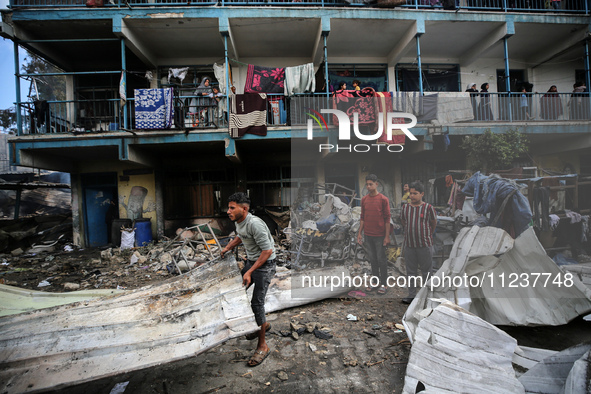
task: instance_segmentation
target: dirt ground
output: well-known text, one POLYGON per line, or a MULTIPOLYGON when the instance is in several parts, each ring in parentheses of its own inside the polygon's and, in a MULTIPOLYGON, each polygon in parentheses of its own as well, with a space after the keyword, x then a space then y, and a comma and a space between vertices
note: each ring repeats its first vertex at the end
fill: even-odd
MULTIPOLYGON (((357 298, 348 297, 326 300, 269 314, 268 319, 272 325, 267 337, 272 353, 262 365, 252 368, 246 364, 256 345, 242 337, 233 339, 192 358, 98 380, 52 392, 61 394, 118 393, 113 389, 122 383, 125 393, 160 393, 169 394, 254 392, 297 393, 322 392, 401 393, 403 385, 406 367, 411 347, 405 332, 396 326, 401 320, 407 306, 399 302, 405 294, 403 289, 391 289, 386 296, 373 295, 357 298), (331 339, 319 339, 312 333, 305 332, 296 340, 288 335, 291 323, 316 323, 330 329, 331 339), (347 321, 348 314, 358 316, 358 321, 347 321)), ((0 256, 0 281, 7 284, 30 289, 54 292, 63 292, 67 283, 79 285, 79 289, 98 288, 118 288, 134 289, 158 282, 173 275, 149 259, 131 264, 132 250, 119 254, 102 249, 86 249, 69 252, 61 251, 18 256, 6 255, 0 256), (44 281, 50 285, 38 287, 44 281)), ((567 325, 559 327, 500 327, 517 339, 519 344, 558 350, 591 339, 591 323, 580 318, 567 325)), ((139 252, 149 257, 149 248, 141 248, 139 252)))

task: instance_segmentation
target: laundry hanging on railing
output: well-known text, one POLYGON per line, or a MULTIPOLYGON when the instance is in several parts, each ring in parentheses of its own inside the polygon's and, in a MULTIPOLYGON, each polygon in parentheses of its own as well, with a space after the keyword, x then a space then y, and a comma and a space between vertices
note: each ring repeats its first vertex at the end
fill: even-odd
POLYGON ((183 68, 169 68, 168 77, 168 81, 169 85, 171 82, 171 78, 174 77, 179 79, 181 84, 185 78, 189 70, 189 67, 185 67, 183 68))
POLYGON ((275 68, 250 65, 249 63, 247 71, 247 77, 244 92, 247 93, 277 93, 282 94, 284 93, 285 73, 285 68, 275 68))
MULTIPOLYGON (((333 109, 337 109, 347 114, 352 124, 354 120, 354 114, 357 113, 358 117, 357 124, 362 125, 375 125, 377 117, 376 113, 375 92, 373 88, 365 88, 360 91, 350 90, 340 90, 335 92, 332 102, 333 109)), ((333 120, 336 125, 338 125, 338 118, 333 114, 333 120)))
MULTIPOLYGON (((387 131, 388 117, 388 113, 393 111, 392 92, 375 92, 377 105, 376 110, 377 111, 376 118, 378 123, 380 117, 382 117, 383 125, 383 132, 376 142, 384 144, 394 144, 403 145, 405 142, 405 133, 399 129, 392 130, 392 138, 388 139, 387 131)), ((399 124, 407 122, 404 118, 394 118, 393 121, 399 124)))
POLYGON ((291 96, 295 94, 308 93, 313 93, 316 87, 316 83, 313 63, 307 63, 307 64, 291 67, 285 67, 285 89, 284 94, 287 96, 291 96))
POLYGON ((267 95, 263 93, 259 94, 246 94, 230 95, 230 118, 229 120, 230 134, 232 138, 238 138, 247 133, 263 136, 267 136, 267 95))
POLYGON ((174 116, 173 95, 173 88, 168 88, 164 89, 134 89, 135 105, 135 129, 167 129, 171 127, 174 116))

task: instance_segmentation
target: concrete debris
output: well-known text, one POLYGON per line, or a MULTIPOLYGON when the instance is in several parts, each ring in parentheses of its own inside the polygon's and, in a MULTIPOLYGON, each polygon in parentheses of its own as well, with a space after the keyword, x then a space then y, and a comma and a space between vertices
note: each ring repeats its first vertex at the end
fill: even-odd
POLYGON ((289 379, 288 374, 286 372, 282 371, 280 371, 277 376, 280 380, 285 381, 289 379))

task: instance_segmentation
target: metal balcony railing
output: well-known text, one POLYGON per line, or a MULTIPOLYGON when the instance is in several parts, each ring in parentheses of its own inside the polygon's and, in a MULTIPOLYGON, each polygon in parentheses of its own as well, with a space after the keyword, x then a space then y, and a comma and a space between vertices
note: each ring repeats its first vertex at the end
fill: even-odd
MULTIPOLYGON (((103 7, 109 7, 113 8, 128 7, 181 6, 185 7, 202 6, 277 6, 284 7, 288 6, 331 7, 375 7, 378 0, 93 0, 94 4, 103 7)), ((473 10, 515 12, 551 12, 589 14, 589 7, 588 0, 564 0, 560 1, 544 0, 455 0, 456 8, 473 10)), ((88 0, 10 0, 9 5, 10 9, 35 8, 56 8, 85 7, 88 0)), ((443 0, 406 0, 406 3, 398 6, 404 8, 425 9, 443 9, 443 0)))
MULTIPOLYGON (((448 107, 451 101, 458 100, 458 105, 453 105, 472 113, 471 118, 464 121, 477 123, 496 122, 510 123, 519 122, 562 122, 591 121, 591 99, 588 93, 491 93, 477 93, 470 97, 459 93, 457 98, 446 97, 440 99, 448 107)), ((117 131, 124 130, 124 124, 130 129, 135 129, 134 118, 134 101, 131 97, 125 105, 126 111, 121 107, 118 99, 101 100, 49 101, 46 108, 37 108, 30 102, 21 104, 23 127, 19 135, 28 134, 77 133, 117 131), (127 114, 127 122, 124 122, 123 113, 127 114)), ((333 99, 324 93, 288 96, 267 94, 268 127, 287 126, 305 126, 313 114, 327 108, 334 108, 333 99)), ((212 99, 195 96, 176 96, 175 101, 175 120, 172 130, 206 130, 227 127, 227 108, 224 97, 218 102, 212 99)), ((421 123, 429 123, 431 119, 426 119, 427 107, 420 98, 413 105, 398 109, 394 108, 394 112, 409 112, 414 114, 421 123)), ((332 115, 323 115, 327 125, 331 125, 332 115)), ((435 94, 435 92, 427 92, 424 97, 435 94)))

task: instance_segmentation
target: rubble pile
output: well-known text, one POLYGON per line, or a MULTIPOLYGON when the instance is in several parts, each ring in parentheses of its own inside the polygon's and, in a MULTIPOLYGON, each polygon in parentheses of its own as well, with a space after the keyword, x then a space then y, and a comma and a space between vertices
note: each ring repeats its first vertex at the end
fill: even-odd
POLYGON ((72 239, 72 219, 71 215, 48 215, 42 216, 28 217, 16 220, 0 221, 0 252, 9 253, 16 256, 27 252, 34 253, 43 249, 49 251, 53 250, 48 245, 54 246, 54 250, 67 243, 71 243, 72 239), (29 250, 33 247, 37 249, 29 250))

